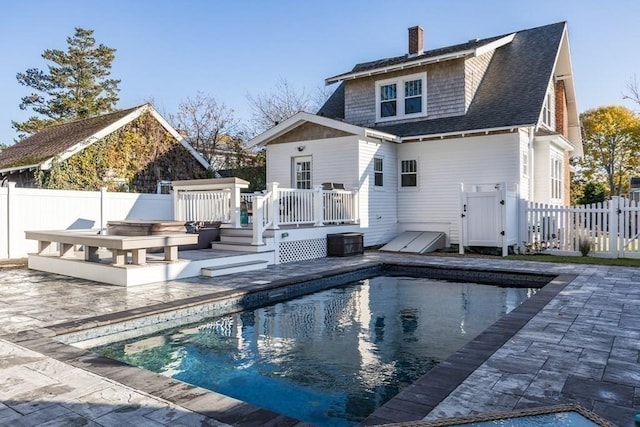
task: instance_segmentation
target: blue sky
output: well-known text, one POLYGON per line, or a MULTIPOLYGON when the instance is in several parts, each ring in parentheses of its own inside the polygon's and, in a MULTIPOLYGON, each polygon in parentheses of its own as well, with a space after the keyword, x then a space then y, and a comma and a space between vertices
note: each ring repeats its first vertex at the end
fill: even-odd
POLYGON ((625 84, 636 72, 640 79, 640 55, 638 50, 640 2, 636 0, 595 1, 591 0, 519 0, 419 0, 413 1, 343 0, 307 1, 119 0, 103 1, 81 0, 36 0, 3 3, 0 22, 0 142, 11 143, 16 135, 11 127, 11 120, 24 121, 31 113, 19 109, 20 98, 30 91, 17 83, 16 74, 32 67, 46 69, 47 63, 39 57, 46 48, 66 49, 66 38, 72 35, 76 26, 95 30, 94 36, 98 42, 117 49, 111 75, 121 80, 119 108, 126 108, 153 99, 155 107, 163 114, 175 113, 179 102, 201 91, 232 108, 240 119, 247 120, 251 117, 246 94, 269 93, 279 79, 287 79, 294 87, 312 92, 324 83, 325 78, 347 71, 356 63, 407 53, 407 27, 421 25, 425 30, 425 50, 561 21, 568 21, 579 112, 603 105, 620 104, 636 108, 631 102, 622 100, 625 84))

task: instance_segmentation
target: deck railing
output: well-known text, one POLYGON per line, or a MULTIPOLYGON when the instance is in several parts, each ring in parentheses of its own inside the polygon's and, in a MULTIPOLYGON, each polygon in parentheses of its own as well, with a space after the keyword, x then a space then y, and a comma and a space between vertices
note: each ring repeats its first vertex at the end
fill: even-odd
POLYGON ((189 221, 220 221, 234 227, 240 227, 244 224, 251 224, 253 231, 253 243, 257 245, 262 244, 262 236, 265 229, 277 229, 282 225, 309 226, 322 226, 326 224, 351 223, 358 222, 358 207, 357 192, 344 190, 323 190, 322 186, 317 186, 312 189, 301 189, 279 188, 278 183, 270 183, 266 191, 254 193, 240 193, 238 188, 197 190, 189 189, 178 191, 175 197, 177 218, 189 221))
POLYGON ((231 222, 230 208, 231 192, 228 190, 209 190, 205 191, 186 191, 180 192, 177 196, 178 205, 180 210, 178 217, 187 221, 219 221, 225 223, 231 222))

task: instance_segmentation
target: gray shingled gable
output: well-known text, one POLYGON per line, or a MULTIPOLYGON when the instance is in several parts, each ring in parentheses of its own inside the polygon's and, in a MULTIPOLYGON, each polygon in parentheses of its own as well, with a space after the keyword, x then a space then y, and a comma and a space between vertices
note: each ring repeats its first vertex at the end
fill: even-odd
POLYGON ((53 157, 58 155, 94 134, 119 120, 142 106, 135 107, 85 119, 81 119, 49 126, 42 130, 8 147, 0 152, 0 169, 5 168, 38 164, 53 157))
MULTIPOLYGON (((378 126, 375 129, 403 137, 506 127, 535 124, 538 120, 566 23, 561 22, 553 24, 517 32, 512 42, 496 49, 494 56, 465 115, 435 119, 429 119, 378 126)), ((344 107, 340 116, 340 110, 330 106, 328 101, 321 109, 327 118, 344 119, 344 107)), ((344 92, 344 87, 336 89, 344 92)))

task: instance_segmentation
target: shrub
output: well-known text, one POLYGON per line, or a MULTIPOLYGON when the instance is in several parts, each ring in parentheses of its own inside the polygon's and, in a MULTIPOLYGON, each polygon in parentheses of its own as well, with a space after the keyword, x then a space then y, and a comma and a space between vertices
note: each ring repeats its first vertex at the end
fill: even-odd
POLYGON ((593 238, 587 233, 583 232, 581 232, 578 241, 578 248, 581 254, 586 257, 593 248, 594 244, 593 238))

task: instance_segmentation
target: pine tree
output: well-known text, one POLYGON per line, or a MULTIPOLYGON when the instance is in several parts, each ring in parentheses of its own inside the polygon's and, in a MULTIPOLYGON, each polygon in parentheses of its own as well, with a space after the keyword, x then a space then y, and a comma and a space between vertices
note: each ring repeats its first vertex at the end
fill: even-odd
POLYGON ((93 31, 76 27, 74 36, 67 38, 68 48, 66 52, 56 49, 46 49, 41 56, 54 64, 48 66, 48 72, 33 67, 16 76, 19 83, 36 90, 21 99, 20 108, 24 110, 31 109, 41 116, 33 116, 24 122, 12 122, 13 127, 23 135, 37 132, 47 125, 78 118, 84 118, 113 111, 118 100, 118 85, 121 81, 109 78, 116 50, 101 44, 96 47, 93 31))

